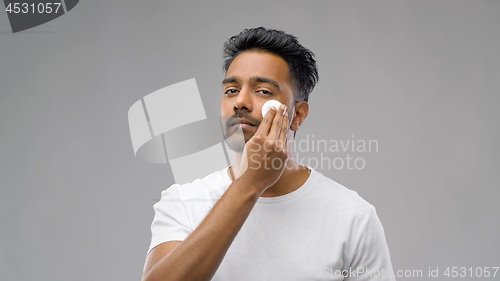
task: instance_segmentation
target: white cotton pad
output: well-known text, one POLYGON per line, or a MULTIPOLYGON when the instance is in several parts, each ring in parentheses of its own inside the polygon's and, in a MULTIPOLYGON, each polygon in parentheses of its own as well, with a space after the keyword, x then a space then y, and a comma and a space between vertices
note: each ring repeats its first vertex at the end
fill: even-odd
POLYGON ((262 116, 264 117, 267 113, 271 107, 275 106, 278 110, 281 104, 279 101, 275 100, 269 100, 263 105, 262 110, 262 116))

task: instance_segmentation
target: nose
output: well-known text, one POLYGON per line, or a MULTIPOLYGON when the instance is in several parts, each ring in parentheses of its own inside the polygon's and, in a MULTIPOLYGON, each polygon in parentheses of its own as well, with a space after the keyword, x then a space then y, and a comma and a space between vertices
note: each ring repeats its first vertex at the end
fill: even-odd
POLYGON ((253 100, 251 91, 245 88, 242 88, 236 97, 233 109, 236 113, 239 110, 245 110, 249 112, 253 111, 253 100))

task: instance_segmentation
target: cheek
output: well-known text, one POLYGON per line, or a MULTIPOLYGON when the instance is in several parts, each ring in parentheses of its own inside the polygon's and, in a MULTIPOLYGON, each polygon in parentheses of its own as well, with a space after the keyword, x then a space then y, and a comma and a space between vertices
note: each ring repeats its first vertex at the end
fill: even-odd
POLYGON ((262 113, 262 109, 264 105, 267 100, 264 101, 260 102, 259 102, 255 104, 254 110, 257 114, 256 115, 258 119, 262 120, 263 118, 262 113))
POLYGON ((233 106, 226 103, 221 103, 221 116, 232 116, 233 114, 233 106))

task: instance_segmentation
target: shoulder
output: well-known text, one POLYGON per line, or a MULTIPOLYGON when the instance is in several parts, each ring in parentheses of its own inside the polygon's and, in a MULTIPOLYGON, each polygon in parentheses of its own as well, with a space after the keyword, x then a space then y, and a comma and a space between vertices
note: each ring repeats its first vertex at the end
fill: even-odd
POLYGON ((348 216, 365 217, 370 213, 374 211, 374 207, 357 193, 357 192, 348 188, 332 179, 325 176, 318 171, 312 170, 311 175, 315 177, 312 195, 319 202, 323 202, 323 204, 327 204, 334 211, 348 216))
POLYGON ((168 188, 162 191, 161 195, 162 199, 167 198, 172 199, 176 199, 183 202, 187 202, 203 198, 207 199, 216 197, 220 198, 230 184, 231 182, 227 174, 227 168, 214 172, 201 179, 197 179, 190 183, 182 184, 174 184, 168 188))

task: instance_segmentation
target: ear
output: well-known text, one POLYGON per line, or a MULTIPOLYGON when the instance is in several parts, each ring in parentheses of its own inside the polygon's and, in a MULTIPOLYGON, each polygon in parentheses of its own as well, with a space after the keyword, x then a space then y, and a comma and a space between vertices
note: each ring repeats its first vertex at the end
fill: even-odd
POLYGON ((294 111, 294 115, 290 129, 293 131, 297 131, 302 123, 308 115, 309 108, 308 103, 309 102, 303 101, 296 103, 294 111))

